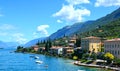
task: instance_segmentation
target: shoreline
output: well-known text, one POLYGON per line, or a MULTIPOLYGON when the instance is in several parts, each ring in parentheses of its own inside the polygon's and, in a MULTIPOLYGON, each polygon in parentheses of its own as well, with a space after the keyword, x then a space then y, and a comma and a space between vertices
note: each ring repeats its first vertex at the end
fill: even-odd
MULTIPOLYGON (((112 70, 119 71, 120 71, 120 68, 113 67, 105 66, 97 65, 93 64, 89 64, 81 63, 79 61, 76 61, 72 62, 72 64, 80 66, 88 67, 99 68, 103 68, 112 70)), ((73 60, 73 59, 61 57, 57 56, 58 59, 59 58, 68 59, 73 60)), ((44 54, 40 54, 43 55, 49 56, 53 57, 56 57, 56 56, 44 54)), ((25 53, 32 54, 37 54, 37 53, 33 53, 27 52, 25 53)), ((16 53, 20 53, 22 52, 18 52, 16 53)), ((39 54, 38 54, 38 55, 39 55, 39 54)))
POLYGON ((103 66, 99 65, 91 64, 80 63, 79 61, 76 61, 72 63, 75 65, 82 66, 90 67, 101 68, 103 68, 112 70, 119 71, 120 71, 120 68, 112 67, 107 66, 103 66))

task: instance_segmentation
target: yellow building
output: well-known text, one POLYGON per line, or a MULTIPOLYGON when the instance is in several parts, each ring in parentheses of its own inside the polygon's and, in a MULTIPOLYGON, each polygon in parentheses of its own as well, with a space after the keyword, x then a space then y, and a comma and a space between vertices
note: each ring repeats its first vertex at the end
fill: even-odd
POLYGON ((120 59, 120 38, 115 38, 117 39, 113 39, 104 41, 104 51, 105 53, 108 52, 112 53, 114 56, 120 59))
POLYGON ((97 53, 101 51, 101 39, 99 37, 89 36, 91 37, 82 38, 81 41, 81 46, 83 50, 86 50, 90 52, 94 52, 97 53))

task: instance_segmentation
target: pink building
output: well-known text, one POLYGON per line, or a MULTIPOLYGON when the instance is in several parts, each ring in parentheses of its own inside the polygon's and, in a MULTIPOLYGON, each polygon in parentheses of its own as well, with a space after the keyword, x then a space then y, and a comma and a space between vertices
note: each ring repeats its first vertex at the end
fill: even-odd
POLYGON ((38 45, 35 45, 31 47, 36 51, 38 51, 39 47, 38 45))

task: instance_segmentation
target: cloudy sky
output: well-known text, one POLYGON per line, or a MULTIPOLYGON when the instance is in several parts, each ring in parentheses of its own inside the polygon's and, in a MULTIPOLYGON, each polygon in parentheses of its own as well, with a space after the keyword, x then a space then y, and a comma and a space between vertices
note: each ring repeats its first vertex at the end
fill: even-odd
POLYGON ((21 44, 24 43, 28 42, 30 40, 41 37, 45 37, 48 36, 56 31, 61 28, 67 25, 71 25, 77 22, 84 22, 90 20, 95 20, 110 13, 120 7, 120 0, 0 0, 0 40, 3 41, 8 42, 13 41, 21 43, 21 44))

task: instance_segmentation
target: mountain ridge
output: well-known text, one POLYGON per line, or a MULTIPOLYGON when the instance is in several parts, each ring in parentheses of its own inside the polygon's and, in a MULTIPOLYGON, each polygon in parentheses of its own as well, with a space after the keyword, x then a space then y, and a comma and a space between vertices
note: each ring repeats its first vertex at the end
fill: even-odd
POLYGON ((110 23, 111 22, 120 18, 120 8, 118 8, 118 9, 109 14, 107 14, 107 15, 95 20, 91 20, 84 22, 80 23, 76 23, 70 26, 70 25, 64 27, 55 32, 45 39, 49 39, 48 38, 52 40, 56 39, 61 38, 64 36, 70 36, 76 34, 81 34, 81 33, 96 29, 98 26, 102 26, 110 23))

